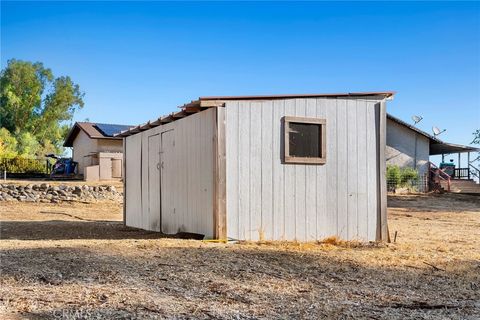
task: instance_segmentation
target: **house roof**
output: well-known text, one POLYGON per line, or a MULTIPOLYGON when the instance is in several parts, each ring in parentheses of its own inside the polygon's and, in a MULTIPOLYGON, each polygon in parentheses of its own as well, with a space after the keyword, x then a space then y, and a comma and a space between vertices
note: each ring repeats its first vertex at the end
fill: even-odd
POLYGON ((65 147, 73 147, 73 142, 80 131, 83 131, 89 138, 94 139, 105 139, 118 140, 122 138, 116 137, 115 134, 125 130, 127 130, 133 126, 129 125, 107 124, 102 123, 82 122, 76 122, 72 127, 66 137, 64 144, 65 147))
POLYGON ((387 119, 389 119, 395 122, 412 130, 426 137, 430 140, 435 142, 442 143, 442 141, 434 136, 418 128, 413 125, 406 122, 398 118, 391 115, 392 114, 387 114, 387 119))
POLYGON ((391 98, 395 95, 395 91, 380 91, 376 92, 367 92, 345 93, 330 93, 308 94, 294 94, 272 95, 256 95, 234 96, 209 96, 199 97, 198 99, 179 107, 181 111, 160 117, 157 119, 123 131, 114 135, 116 137, 126 137, 149 129, 167 123, 174 121, 194 113, 213 107, 218 107, 223 106, 225 101, 236 100, 272 100, 285 99, 300 98, 335 97, 380 97, 384 99, 391 98))
POLYGON ((389 114, 387 114, 387 119, 389 119, 416 132, 417 133, 424 136, 429 139, 429 145, 430 143, 429 151, 429 155, 437 155, 444 154, 459 153, 480 151, 480 149, 474 147, 456 144, 449 143, 445 142, 430 134, 404 121, 389 114))

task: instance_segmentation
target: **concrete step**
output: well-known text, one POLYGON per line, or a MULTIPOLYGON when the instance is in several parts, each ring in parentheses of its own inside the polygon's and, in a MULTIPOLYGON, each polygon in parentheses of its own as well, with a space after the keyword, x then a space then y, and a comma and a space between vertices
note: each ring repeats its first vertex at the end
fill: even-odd
MULTIPOLYGON (((471 180, 466 180, 454 179, 450 181, 450 192, 457 193, 459 193, 480 194, 480 184, 477 184, 475 181, 471 180)), ((446 190, 448 190, 448 185, 447 181, 441 181, 441 186, 446 190)))
POLYGON ((476 183, 475 182, 470 180, 465 180, 467 181, 451 181, 451 184, 456 185, 472 185, 470 184, 476 185, 476 183))

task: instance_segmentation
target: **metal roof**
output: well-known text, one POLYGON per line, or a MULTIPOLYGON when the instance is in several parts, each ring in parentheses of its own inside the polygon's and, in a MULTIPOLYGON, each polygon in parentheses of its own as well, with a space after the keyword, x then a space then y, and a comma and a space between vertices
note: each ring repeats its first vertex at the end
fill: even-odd
POLYGON ((444 142, 443 141, 439 143, 430 143, 430 155, 439 155, 444 154, 459 153, 472 152, 476 152, 480 151, 480 148, 476 148, 474 147, 456 144, 444 142))
POLYGON ((378 92, 367 92, 345 93, 329 93, 307 94, 293 94, 271 95, 255 95, 233 96, 204 96, 183 105, 179 107, 181 111, 160 117, 157 119, 131 128, 114 135, 116 137, 126 137, 149 129, 160 125, 174 121, 194 113, 213 107, 219 107, 224 106, 224 101, 237 100, 273 100, 298 98, 337 97, 376 97, 391 98, 395 95, 396 91, 380 91, 378 92))
POLYGON ((387 119, 389 119, 412 130, 428 138, 429 140, 440 143, 442 143, 444 142, 434 136, 429 134, 426 132, 404 121, 389 114, 387 114, 387 119))
POLYGON ((292 94, 270 95, 255 95, 233 96, 212 96, 200 97, 198 100, 202 101, 207 100, 272 100, 277 99, 300 98, 304 98, 327 97, 356 97, 379 96, 383 96, 387 98, 394 96, 397 93, 394 91, 381 91, 377 92, 363 92, 341 93, 331 93, 297 94, 292 94))

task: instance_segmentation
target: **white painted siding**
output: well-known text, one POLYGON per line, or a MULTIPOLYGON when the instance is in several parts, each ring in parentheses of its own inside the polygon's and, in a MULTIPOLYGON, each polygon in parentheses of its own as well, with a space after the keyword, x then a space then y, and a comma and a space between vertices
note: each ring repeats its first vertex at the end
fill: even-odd
MULTIPOLYGON (((212 108, 189 116, 179 120, 130 136, 126 138, 126 225, 154 231, 160 230, 156 217, 148 216, 156 210, 150 210, 148 205, 152 205, 150 190, 153 182, 149 180, 149 160, 148 137, 172 130, 175 143, 173 157, 177 160, 171 170, 169 181, 164 186, 170 188, 170 206, 175 207, 175 232, 180 231, 204 234, 208 237, 213 237, 214 227, 213 221, 214 173, 214 135, 216 116, 216 109, 212 108)), ((166 230, 173 231, 168 227, 166 230)), ((160 191, 160 181, 158 181, 160 191)))
POLYGON ((125 139, 125 145, 126 159, 125 166, 125 179, 126 186, 125 191, 125 195, 126 225, 138 228, 143 228, 142 205, 141 196, 142 192, 141 165, 142 145, 141 140, 141 134, 136 134, 125 139))
POLYGON ((376 240, 378 212, 378 162, 377 145, 378 135, 375 114, 375 105, 381 100, 318 98, 261 101, 226 101, 226 155, 227 177, 227 235, 232 238, 251 240, 291 240, 306 241, 320 239, 334 235, 345 239, 376 240), (283 116, 301 116, 325 118, 327 129, 327 160, 325 165, 292 164, 282 164, 283 137, 281 122, 283 116))

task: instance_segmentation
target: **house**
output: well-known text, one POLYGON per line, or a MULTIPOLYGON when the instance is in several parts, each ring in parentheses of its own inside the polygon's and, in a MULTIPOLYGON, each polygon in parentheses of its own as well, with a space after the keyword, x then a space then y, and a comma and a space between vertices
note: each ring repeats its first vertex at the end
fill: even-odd
POLYGON ((386 101, 393 98, 394 92, 363 93, 256 96, 236 96, 202 97, 183 106, 180 111, 122 132, 114 137, 124 137, 125 190, 124 195, 124 222, 128 226, 171 234, 182 232, 199 233, 210 239, 271 240, 288 240, 311 241, 333 236, 351 240, 387 240, 385 167, 386 123, 386 101))
MULTIPOLYGON (((470 153, 479 151, 478 148, 445 142, 436 137, 421 130, 415 126, 393 116, 387 113, 386 161, 388 165, 396 165, 403 168, 408 167, 417 169, 420 175, 427 185, 419 191, 428 191, 428 181, 430 178, 430 169, 436 170, 436 166, 430 162, 430 156, 441 155, 443 163, 445 160, 445 155, 454 154, 458 156, 455 169, 449 176, 450 182, 458 185, 476 187, 467 181, 453 181, 456 180, 471 180, 480 176, 478 169, 474 167, 470 158, 470 153), (466 166, 461 169, 461 154, 467 153, 466 166)), ((447 179, 446 175, 442 173, 443 179, 447 179)), ((479 193, 480 193, 480 188, 477 188, 479 193)), ((472 188, 465 188, 470 190, 472 188)))
POLYGON ((387 113, 387 137, 386 156, 387 164, 392 165, 396 165, 403 168, 405 167, 409 167, 417 169, 420 175, 424 176, 428 171, 430 151, 430 143, 435 143, 437 139, 414 126, 407 123, 387 113))
POLYGON ((72 159, 78 163, 78 174, 83 175, 86 180, 106 180, 122 178, 123 144, 122 138, 115 137, 114 134, 132 127, 133 126, 85 122, 76 122, 69 132, 63 146, 72 148, 72 159))

